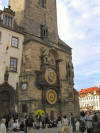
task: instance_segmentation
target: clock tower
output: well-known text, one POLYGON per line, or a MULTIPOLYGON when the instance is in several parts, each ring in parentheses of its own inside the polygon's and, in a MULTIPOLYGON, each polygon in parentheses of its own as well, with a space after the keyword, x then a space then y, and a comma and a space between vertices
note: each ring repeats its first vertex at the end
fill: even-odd
POLYGON ((57 119, 58 114, 59 115, 63 115, 67 114, 72 113, 76 115, 79 113, 79 108, 75 108, 78 107, 78 93, 74 91, 74 70, 72 62, 72 49, 64 42, 58 37, 57 20, 56 4, 56 0, 10 0, 10 3, 11 7, 15 12, 15 19, 16 23, 20 26, 23 26, 24 30, 24 38, 22 62, 20 77, 20 79, 18 87, 18 112, 23 113, 34 113, 38 109, 43 109, 45 112, 45 114, 48 114, 51 120, 57 119))
POLYGON ((16 14, 15 18, 18 25, 22 26, 25 30, 26 35, 25 39, 29 39, 30 37, 32 40, 32 36, 36 36, 40 38, 41 38, 41 29, 42 27, 45 23, 46 20, 46 24, 48 28, 48 40, 56 44, 57 42, 58 44, 58 39, 57 26, 57 22, 56 5, 56 0, 10 0, 10 4, 12 9, 16 12, 16 14))

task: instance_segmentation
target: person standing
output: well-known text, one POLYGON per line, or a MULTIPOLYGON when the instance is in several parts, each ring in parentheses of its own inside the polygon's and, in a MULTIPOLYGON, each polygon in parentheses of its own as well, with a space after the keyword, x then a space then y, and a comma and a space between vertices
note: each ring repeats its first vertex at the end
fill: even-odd
POLYGON ((27 119, 27 115, 25 115, 24 120, 24 133, 27 133, 27 122, 26 124, 27 119))
POLYGON ((75 120, 73 114, 71 112, 69 119, 69 125, 70 133, 73 133, 71 132, 75 131, 75 120))
POLYGON ((95 128, 98 122, 98 117, 95 111, 93 118, 93 127, 95 128))
POLYGON ((92 133, 93 124, 92 123, 92 116, 91 116, 89 111, 88 111, 86 116, 85 119, 86 123, 87 133, 92 133))
POLYGON ((5 123, 6 125, 6 119, 2 119, 1 122, 0 129, 0 133, 6 133, 6 128, 5 123))
POLYGON ((80 123, 78 118, 75 124, 76 128, 76 132, 79 132, 80 130, 80 123))
POLYGON ((37 128, 40 128, 41 116, 39 112, 36 116, 37 122, 37 128))
POLYGON ((86 114, 86 113, 82 111, 80 114, 80 131, 83 133, 83 132, 87 132, 86 125, 86 120, 85 122, 86 114))
POLYGON ((29 115, 29 116, 26 121, 27 133, 33 133, 33 125, 34 119, 33 121, 32 115, 29 115))
POLYGON ((67 115, 65 115, 62 120, 62 133, 66 133, 64 132, 69 133, 68 124, 68 120, 66 116, 67 115))

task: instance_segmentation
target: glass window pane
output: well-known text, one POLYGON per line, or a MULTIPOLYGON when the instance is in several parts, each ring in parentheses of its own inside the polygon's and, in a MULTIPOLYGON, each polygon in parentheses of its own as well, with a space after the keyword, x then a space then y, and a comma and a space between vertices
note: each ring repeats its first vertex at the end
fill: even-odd
POLYGON ((14 71, 16 72, 17 70, 17 59, 15 58, 11 58, 10 61, 10 67, 11 69, 9 70, 14 71))
POLYGON ((18 38, 12 37, 12 46, 18 48, 18 38))

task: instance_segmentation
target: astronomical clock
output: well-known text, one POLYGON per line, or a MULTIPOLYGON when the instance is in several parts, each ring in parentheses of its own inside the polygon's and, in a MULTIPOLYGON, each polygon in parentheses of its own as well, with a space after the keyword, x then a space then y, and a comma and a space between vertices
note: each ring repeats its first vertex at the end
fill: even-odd
POLYGON ((53 68, 48 68, 47 70, 46 68, 45 75, 45 80, 48 84, 53 85, 55 84, 57 80, 57 76, 55 70, 51 69, 53 68))
POLYGON ((42 88, 43 93, 42 91, 43 97, 43 101, 45 105, 54 105, 58 102, 59 94, 59 85, 60 87, 59 83, 58 74, 59 72, 57 68, 58 68, 57 65, 56 60, 52 53, 51 54, 49 50, 45 50, 45 54, 41 57, 41 68, 40 72, 37 72, 37 85, 38 85, 41 90, 42 88))
POLYGON ((50 89, 46 91, 46 99, 48 103, 52 105, 56 103, 57 101, 57 94, 55 90, 54 89, 50 89))

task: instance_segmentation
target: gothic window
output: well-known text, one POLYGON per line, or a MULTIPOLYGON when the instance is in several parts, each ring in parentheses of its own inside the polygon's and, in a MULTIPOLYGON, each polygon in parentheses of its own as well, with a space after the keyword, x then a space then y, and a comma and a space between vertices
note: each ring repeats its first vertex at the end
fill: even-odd
POLYGON ((46 0, 39 0, 40 6, 44 8, 45 6, 46 8, 46 0))
POLYGON ((41 38, 43 39, 48 38, 48 27, 45 25, 41 25, 41 38))

